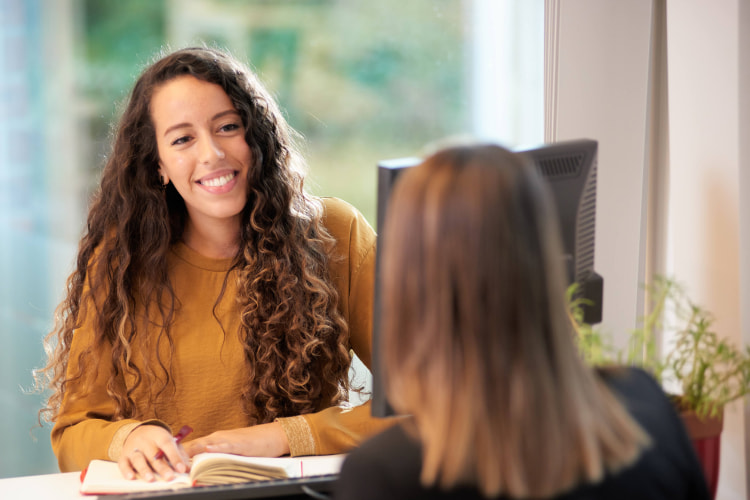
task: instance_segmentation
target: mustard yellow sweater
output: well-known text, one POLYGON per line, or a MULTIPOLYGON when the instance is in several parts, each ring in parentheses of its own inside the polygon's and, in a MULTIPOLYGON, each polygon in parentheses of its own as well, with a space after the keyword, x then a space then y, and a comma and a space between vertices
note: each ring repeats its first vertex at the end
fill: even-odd
MULTIPOLYGON (((177 429, 186 424, 193 427, 192 439, 220 430, 249 426, 238 396, 247 372, 242 347, 238 338, 239 314, 235 306, 236 286, 233 279, 224 280, 231 261, 206 258, 192 251, 182 243, 172 247, 169 258, 169 276, 180 306, 171 329, 175 344, 171 372, 175 391, 160 396, 145 389, 133 396, 142 413, 154 419, 144 420, 177 429), (224 296, 214 312, 214 305, 225 282, 224 296)), ((350 328, 350 347, 369 368, 371 357, 372 294, 373 290, 376 235, 357 209, 340 200, 326 197, 324 224, 337 242, 335 252, 338 257, 331 260, 331 274, 340 295, 339 307, 350 328)), ((81 470, 93 459, 118 460, 125 438, 132 429, 143 422, 130 419, 113 421, 114 405, 107 395, 106 384, 112 370, 105 351, 100 357, 95 385, 85 395, 70 396, 79 393, 75 385, 68 386, 59 417, 52 430, 51 439, 61 472, 81 470)), ((346 451, 364 439, 390 425, 389 421, 370 417, 370 404, 350 409, 334 407, 313 414, 279 419, 288 437, 292 455, 328 454, 346 451)), ((78 355, 92 343, 93 330, 85 323, 73 336, 68 370, 76 370, 78 355)), ((154 362, 136 354, 136 364, 154 362)))

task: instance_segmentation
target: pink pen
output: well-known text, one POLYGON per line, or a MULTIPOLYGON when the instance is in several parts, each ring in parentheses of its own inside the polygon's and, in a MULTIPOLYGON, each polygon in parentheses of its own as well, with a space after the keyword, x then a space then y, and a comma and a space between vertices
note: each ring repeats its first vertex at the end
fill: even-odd
MULTIPOLYGON (((174 437, 175 444, 178 444, 187 436, 191 433, 193 429, 189 425, 184 425, 174 437)), ((154 456, 154 460, 159 460, 165 457, 163 450, 159 450, 157 454, 154 456)))

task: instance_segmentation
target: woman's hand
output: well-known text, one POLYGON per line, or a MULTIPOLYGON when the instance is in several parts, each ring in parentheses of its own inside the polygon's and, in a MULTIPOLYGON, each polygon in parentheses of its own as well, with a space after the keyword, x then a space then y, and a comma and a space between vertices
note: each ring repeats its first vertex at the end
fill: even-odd
POLYGON ((211 434, 191 441, 184 444, 185 450, 190 457, 202 452, 227 453, 248 456, 258 456, 275 457, 289 454, 289 443, 285 432, 278 422, 274 422, 250 427, 218 431, 211 434))
POLYGON ((158 425, 145 424, 137 427, 126 437, 118 464, 120 470, 124 477, 131 479, 139 477, 147 481, 155 481, 157 473, 164 480, 173 479, 175 471, 182 473, 187 471, 189 467, 189 458, 182 446, 176 443, 173 437, 168 430, 158 425), (161 457, 157 456, 161 450, 161 457))

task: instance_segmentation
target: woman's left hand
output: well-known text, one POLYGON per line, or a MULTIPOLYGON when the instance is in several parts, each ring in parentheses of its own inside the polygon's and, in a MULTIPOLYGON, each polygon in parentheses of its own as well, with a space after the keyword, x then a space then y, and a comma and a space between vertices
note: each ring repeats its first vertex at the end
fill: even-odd
POLYGON ((258 456, 275 457, 289 454, 290 450, 286 433, 278 422, 274 422, 250 427, 218 431, 206 436, 183 443, 184 449, 190 457, 202 452, 217 453, 228 453, 247 456, 258 456))

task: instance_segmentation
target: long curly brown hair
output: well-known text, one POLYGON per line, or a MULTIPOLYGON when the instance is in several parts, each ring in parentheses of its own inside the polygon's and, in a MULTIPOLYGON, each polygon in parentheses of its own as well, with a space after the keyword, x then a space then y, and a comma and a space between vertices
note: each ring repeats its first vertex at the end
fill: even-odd
MULTIPOLYGON (((171 350, 174 346, 169 327, 178 306, 167 275, 167 259, 170 246, 181 239, 188 216, 184 202, 171 183, 164 192, 158 172, 158 153, 149 104, 157 87, 183 74, 222 86, 241 116, 254 162, 248 172, 248 201, 242 213, 239 250, 231 266, 238 278, 238 303, 246 362, 250 374, 240 395, 250 423, 266 423, 278 417, 309 413, 340 402, 348 386, 348 327, 338 308, 338 297, 327 268, 334 242, 321 223, 322 207, 318 200, 304 193, 302 161, 295 145, 296 134, 287 124, 273 98, 248 68, 221 51, 203 47, 183 49, 163 56, 146 69, 135 84, 114 134, 113 147, 103 170, 100 187, 91 204, 84 234, 80 242, 75 270, 67 280, 66 297, 56 311, 56 324, 45 340, 49 363, 36 372, 37 386, 53 391, 39 417, 50 422, 57 419, 66 389, 71 381, 93 376, 100 346, 111 346, 112 374, 106 389, 116 404, 114 419, 142 417, 132 396, 140 384, 151 383, 150 368, 136 366, 131 359, 133 353, 166 339, 171 350), (67 373, 74 332, 82 323, 89 304, 95 306, 94 342, 78 359, 79 373, 67 373), (146 325, 154 326, 150 316, 155 311, 162 324, 157 340, 144 335, 146 325), (126 388, 120 381, 127 373, 136 383, 126 388)), ((157 359, 166 379, 160 391, 168 387, 170 359, 157 359)))

